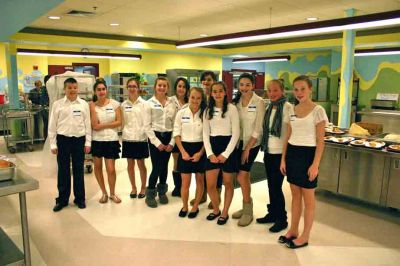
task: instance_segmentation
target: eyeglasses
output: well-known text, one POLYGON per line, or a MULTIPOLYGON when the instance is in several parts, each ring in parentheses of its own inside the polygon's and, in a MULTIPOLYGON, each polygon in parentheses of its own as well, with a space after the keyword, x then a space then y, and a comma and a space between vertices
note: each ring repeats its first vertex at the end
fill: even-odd
POLYGON ((128 85, 127 88, 139 88, 135 85, 128 85))

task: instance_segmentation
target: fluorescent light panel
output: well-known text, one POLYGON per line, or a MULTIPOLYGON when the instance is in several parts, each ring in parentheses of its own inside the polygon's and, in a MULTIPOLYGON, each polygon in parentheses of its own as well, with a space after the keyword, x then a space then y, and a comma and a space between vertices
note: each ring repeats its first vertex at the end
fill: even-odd
POLYGON ((245 63, 250 63, 269 62, 279 62, 286 61, 290 60, 290 56, 275 56, 273 57, 257 57, 241 59, 233 59, 232 62, 236 64, 245 63))
POLYGON ((376 28, 400 24, 400 10, 396 10, 396 11, 346 18, 295 25, 259 30, 237 33, 216 36, 191 40, 183 41, 177 43, 177 48, 187 48, 203 46, 228 44, 266 40, 284 38, 322 34, 338 32, 346 30, 355 30, 376 28))
POLYGON ((354 55, 358 57, 363 56, 370 56, 389 55, 395 55, 400 54, 400 47, 391 47, 389 48, 382 48, 370 49, 356 50, 354 54, 354 55))
POLYGON ((129 54, 106 53, 81 52, 66 51, 48 50, 26 49, 17 49, 17 54, 20 55, 43 56, 65 57, 69 57, 92 58, 101 58, 114 59, 137 60, 141 60, 141 55, 129 54))

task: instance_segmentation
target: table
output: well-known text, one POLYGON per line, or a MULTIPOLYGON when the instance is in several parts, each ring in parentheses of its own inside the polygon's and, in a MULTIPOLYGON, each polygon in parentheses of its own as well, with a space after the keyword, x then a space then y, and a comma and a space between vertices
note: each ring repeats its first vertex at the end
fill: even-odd
MULTIPOLYGON (((24 258, 25 265, 30 266, 31 264, 31 259, 29 239, 28 223, 27 212, 26 197, 25 192, 35 190, 39 188, 39 182, 23 172, 17 169, 16 178, 8 181, 0 181, 0 197, 14 194, 19 193, 19 198, 21 219, 22 233, 23 240, 24 258)), ((18 248, 12 243, 10 239, 0 232, 0 247, 8 247, 14 249, 6 253, 11 254, 18 254, 19 250, 14 250, 18 248)), ((5 256, 0 257, 0 265, 4 265, 3 260, 10 260, 5 256)))

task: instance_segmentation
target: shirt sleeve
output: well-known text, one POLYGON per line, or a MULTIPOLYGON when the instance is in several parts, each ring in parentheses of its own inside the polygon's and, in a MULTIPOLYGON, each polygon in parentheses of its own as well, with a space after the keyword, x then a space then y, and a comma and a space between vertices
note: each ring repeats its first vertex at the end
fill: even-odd
POLYGON ((258 139, 261 137, 263 128, 263 122, 265 113, 265 109, 266 109, 264 100, 260 99, 260 100, 257 106, 256 113, 255 126, 252 135, 253 138, 258 139))
POLYGON ((229 116, 232 129, 232 134, 230 142, 229 142, 227 147, 224 152, 220 153, 226 158, 228 158, 233 151, 235 149, 240 136, 240 128, 239 115, 237 109, 233 105, 229 105, 229 116))
POLYGON ((320 106, 317 106, 315 111, 314 118, 315 125, 319 124, 320 122, 325 121, 325 124, 329 123, 329 121, 324 108, 320 106))
POLYGON ((175 118, 173 134, 173 138, 177 136, 181 136, 182 132, 182 125, 181 121, 183 114, 183 109, 179 111, 178 112, 175 118))
POLYGON ((212 155, 213 155, 213 152, 211 147, 210 138, 210 120, 208 120, 208 109, 206 109, 203 114, 203 141, 206 152, 206 154, 207 158, 212 155))
POLYGON ((50 144, 50 148, 53 149, 57 149, 57 143, 56 138, 57 132, 58 118, 59 110, 58 106, 58 102, 55 102, 52 107, 50 113, 48 128, 48 136, 50 144))
POLYGON ((151 113, 152 112, 151 108, 151 104, 148 102, 147 101, 144 105, 144 111, 145 111, 143 115, 143 123, 146 135, 147 135, 151 143, 157 147, 162 144, 161 142, 156 136, 154 132, 151 128, 152 124, 151 113))
POLYGON ((122 105, 117 101, 113 99, 112 98, 112 103, 111 101, 114 110, 115 110, 122 105))
POLYGON ((84 111, 85 115, 84 119, 85 129, 85 146, 90 147, 91 147, 92 135, 91 120, 90 115, 89 104, 86 102, 84 102, 84 111))

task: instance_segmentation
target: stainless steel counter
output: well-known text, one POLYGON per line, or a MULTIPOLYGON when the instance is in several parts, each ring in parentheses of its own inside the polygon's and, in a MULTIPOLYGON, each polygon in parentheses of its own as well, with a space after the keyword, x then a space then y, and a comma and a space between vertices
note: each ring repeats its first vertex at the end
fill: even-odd
POLYGON ((326 143, 324 154, 320 164, 319 179, 319 188, 343 195, 388 207, 400 209, 400 153, 390 152, 383 150, 379 150, 340 144, 330 143, 326 143))
MULTIPOLYGON (((17 170, 16 178, 8 181, 0 181, 0 197, 14 194, 18 193, 19 195, 21 221, 23 242, 24 252, 24 259, 25 265, 31 266, 31 261, 29 240, 28 221, 27 214, 26 197, 25 192, 35 190, 39 188, 39 184, 38 181, 32 178, 23 172, 17 170)), ((0 242, 0 247, 9 247, 14 249, 17 247, 8 241, 12 241, 6 237, 4 233, 0 232, 0 240, 7 242, 5 243, 0 242)), ((5 257, 0 257, 0 265, 8 264, 13 263, 6 260, 11 259, 7 256, 3 256, 5 257)), ((18 254, 18 250, 14 253, 12 249, 10 252, 6 252, 5 255, 14 254, 18 254)))

